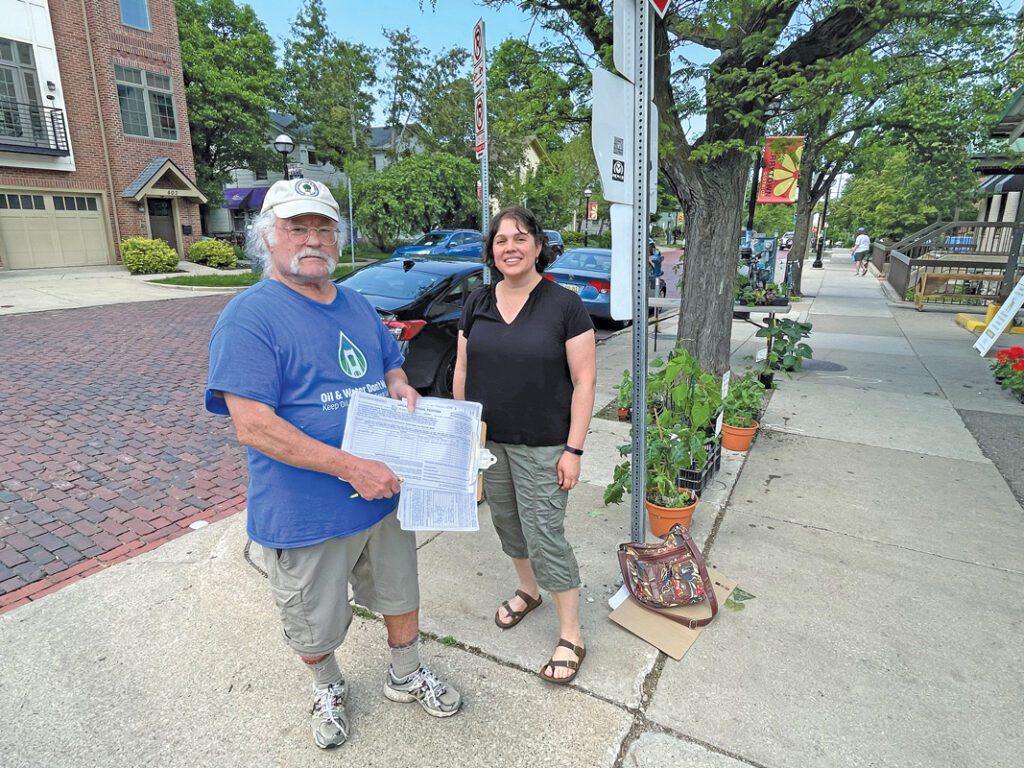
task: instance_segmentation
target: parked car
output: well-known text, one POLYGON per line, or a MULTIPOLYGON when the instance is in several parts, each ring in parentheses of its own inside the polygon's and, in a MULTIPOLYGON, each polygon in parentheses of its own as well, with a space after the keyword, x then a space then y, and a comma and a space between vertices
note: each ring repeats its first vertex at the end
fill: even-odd
POLYGON ((399 344, 406 359, 403 367, 413 387, 435 396, 451 398, 458 332, 457 326, 466 296, 483 283, 483 264, 455 258, 406 257, 389 259, 369 264, 337 280, 338 284, 355 290, 364 295, 377 310, 399 344))
POLYGON ((795 232, 791 231, 790 232, 786 232, 781 236, 779 247, 782 248, 787 249, 792 247, 794 236, 795 238, 795 232))
POLYGON ((564 253, 564 241, 560 232, 556 230, 544 230, 551 248, 556 258, 560 256, 564 253))
POLYGON ((483 241, 481 233, 475 230, 461 229, 457 230, 434 230, 418 238, 413 244, 397 247, 391 257, 422 256, 447 256, 461 258, 479 258, 482 253, 483 241))
POLYGON ((586 309, 593 318, 610 320, 610 302, 611 250, 600 248, 575 248, 567 251, 546 269, 544 277, 567 289, 579 294, 586 309))

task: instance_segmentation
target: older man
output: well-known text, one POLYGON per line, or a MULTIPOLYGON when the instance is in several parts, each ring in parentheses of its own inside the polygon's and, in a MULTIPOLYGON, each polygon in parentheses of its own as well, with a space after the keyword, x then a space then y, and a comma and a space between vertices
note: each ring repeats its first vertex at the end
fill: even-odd
POLYGON ((391 661, 384 678, 384 695, 394 702, 418 702, 427 713, 441 718, 456 714, 462 697, 420 662, 417 644, 419 598, 414 535, 398 526, 396 507, 400 479, 382 462, 359 458, 339 449, 350 393, 359 389, 405 400, 412 411, 418 396, 403 373, 400 350, 371 305, 358 294, 330 281, 339 254, 339 206, 326 186, 312 180, 286 180, 273 184, 246 243, 248 256, 263 263, 266 279, 237 296, 225 308, 212 332, 206 406, 211 412, 231 415, 239 441, 247 447, 249 473, 247 530, 251 539, 261 545, 271 588, 283 625, 284 639, 311 671, 314 682, 312 729, 316 745, 325 748, 342 744, 350 734, 345 708, 347 688, 335 656, 353 619, 346 588, 351 581, 356 602, 384 615, 391 661))

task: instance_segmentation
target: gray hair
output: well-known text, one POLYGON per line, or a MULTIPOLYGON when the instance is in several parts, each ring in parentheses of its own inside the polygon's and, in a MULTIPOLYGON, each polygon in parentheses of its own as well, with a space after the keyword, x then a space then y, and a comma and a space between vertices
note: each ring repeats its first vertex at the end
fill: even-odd
MULTIPOLYGON (((276 244, 277 232, 275 227, 278 217, 272 208, 256 217, 248 228, 244 250, 247 257, 253 264, 259 266, 264 278, 269 276, 272 266, 272 261, 270 255, 270 248, 276 244)), ((348 226, 346 220, 342 219, 337 224, 339 254, 347 243, 348 226)))

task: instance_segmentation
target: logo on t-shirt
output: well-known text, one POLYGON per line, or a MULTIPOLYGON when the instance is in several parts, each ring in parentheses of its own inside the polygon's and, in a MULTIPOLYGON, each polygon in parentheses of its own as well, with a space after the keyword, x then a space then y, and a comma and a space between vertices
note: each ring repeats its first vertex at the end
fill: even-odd
POLYGON ((340 368, 345 375, 353 379, 360 379, 367 373, 367 364, 365 356, 359 348, 343 332, 339 330, 339 347, 338 356, 340 368))

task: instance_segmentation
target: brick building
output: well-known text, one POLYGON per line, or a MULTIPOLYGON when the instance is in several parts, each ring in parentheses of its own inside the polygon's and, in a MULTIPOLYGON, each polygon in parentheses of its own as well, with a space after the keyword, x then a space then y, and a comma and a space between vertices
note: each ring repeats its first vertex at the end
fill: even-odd
POLYGON ((0 181, 0 269, 13 269, 110 264, 119 262, 118 242, 132 236, 161 237, 183 255, 188 245, 200 236, 199 204, 206 200, 196 187, 184 91, 174 0, 0 0, 0 181))

